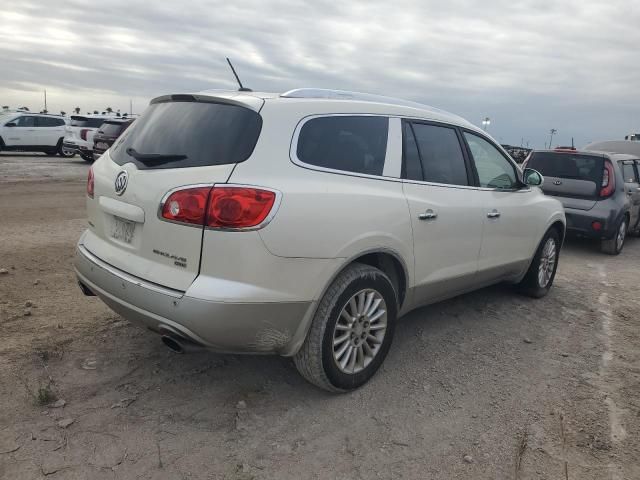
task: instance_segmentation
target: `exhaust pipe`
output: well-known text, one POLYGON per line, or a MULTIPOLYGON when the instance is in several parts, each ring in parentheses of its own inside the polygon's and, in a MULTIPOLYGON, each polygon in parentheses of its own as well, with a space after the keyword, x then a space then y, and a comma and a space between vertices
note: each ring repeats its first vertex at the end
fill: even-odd
POLYGON ((169 349, 175 353, 181 354, 185 352, 185 349, 181 341, 173 337, 166 335, 162 335, 161 340, 169 349))

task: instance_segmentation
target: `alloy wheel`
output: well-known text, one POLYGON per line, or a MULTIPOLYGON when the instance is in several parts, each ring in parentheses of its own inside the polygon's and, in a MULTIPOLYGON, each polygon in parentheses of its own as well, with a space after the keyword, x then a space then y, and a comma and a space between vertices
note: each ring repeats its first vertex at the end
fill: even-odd
POLYGON ((543 248, 538 269, 538 283, 541 288, 545 288, 548 284, 553 274, 557 258, 557 249, 555 240, 552 238, 548 238, 543 248))

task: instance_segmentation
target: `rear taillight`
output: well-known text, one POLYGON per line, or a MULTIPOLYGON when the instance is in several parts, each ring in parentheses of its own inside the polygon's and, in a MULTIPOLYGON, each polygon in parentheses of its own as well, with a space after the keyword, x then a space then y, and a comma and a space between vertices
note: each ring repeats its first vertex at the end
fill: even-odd
POLYGON ((207 221, 207 226, 217 228, 226 228, 239 229, 255 227, 259 225, 267 218, 275 203, 276 194, 272 191, 249 187, 219 187, 215 186, 212 190, 209 202, 207 221))
POLYGON ((81 139, 86 141, 87 139, 87 135, 90 130, 88 129, 83 129, 80 131, 80 135, 81 139))
POLYGON ((161 218, 175 222, 207 226, 211 228, 230 229, 244 229, 258 227, 266 220, 273 209, 276 201, 276 193, 272 191, 253 187, 235 186, 221 186, 212 187, 208 186, 187 188, 175 191, 169 195, 162 205, 161 218))
POLYGON ((204 224, 207 202, 211 188, 209 185, 204 187, 197 187, 178 190, 170 194, 162 206, 162 217, 168 220, 181 223, 200 225, 204 224))
POLYGON ((93 167, 90 167, 88 174, 87 185, 87 193, 88 197, 93 198, 94 198, 94 178, 93 167))
POLYGON ((600 193, 600 198, 605 198, 610 197, 613 193, 615 189, 615 175, 613 165, 610 160, 605 160, 604 163, 603 176, 601 188, 600 193))

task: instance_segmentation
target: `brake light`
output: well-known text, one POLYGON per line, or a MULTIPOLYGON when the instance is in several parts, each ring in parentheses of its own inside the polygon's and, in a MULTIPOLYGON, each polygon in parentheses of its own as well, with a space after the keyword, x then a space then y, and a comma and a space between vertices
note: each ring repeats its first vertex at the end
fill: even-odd
POLYGON ((276 194, 272 191, 249 187, 214 187, 211 193, 208 211, 207 226, 218 228, 232 228, 236 229, 249 228, 259 225, 266 219, 275 203, 276 194))
POLYGON ((168 220, 182 223, 198 225, 204 225, 207 201, 211 189, 210 185, 205 187, 198 187, 182 189, 171 193, 164 203, 162 209, 162 217, 168 220))
POLYGON ((255 227, 263 223, 272 210, 276 200, 276 193, 272 191, 253 187, 225 186, 212 186, 187 188, 171 193, 162 206, 162 218, 170 221, 226 229, 243 229, 255 227))
POLYGON ((91 130, 87 129, 83 129, 80 131, 80 135, 81 139, 86 141, 87 139, 87 133, 91 130))
POLYGON ((602 186, 601 184, 600 197, 602 198, 606 198, 612 195, 615 189, 615 175, 613 165, 610 160, 605 159, 604 164, 602 186))
POLYGON ((87 185, 87 193, 88 197, 93 198, 94 198, 94 180, 93 165, 89 170, 88 174, 87 185))

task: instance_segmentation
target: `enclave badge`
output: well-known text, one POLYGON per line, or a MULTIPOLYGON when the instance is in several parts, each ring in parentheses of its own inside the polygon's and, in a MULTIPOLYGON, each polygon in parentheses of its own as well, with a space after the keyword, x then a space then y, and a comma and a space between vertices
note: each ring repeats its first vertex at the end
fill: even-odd
POLYGON ((116 177, 114 187, 115 185, 115 191, 118 196, 122 195, 127 188, 128 180, 128 173, 124 170, 118 173, 116 177))

